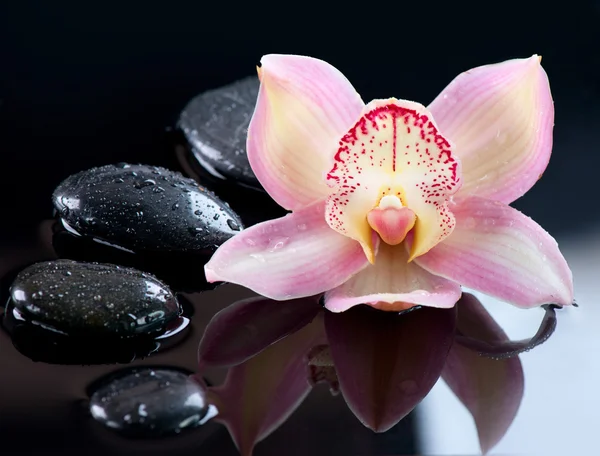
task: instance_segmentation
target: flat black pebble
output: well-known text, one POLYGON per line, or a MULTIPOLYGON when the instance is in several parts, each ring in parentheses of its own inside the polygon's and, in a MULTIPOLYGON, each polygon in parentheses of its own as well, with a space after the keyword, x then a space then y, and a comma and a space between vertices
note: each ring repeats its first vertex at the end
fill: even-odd
POLYGON ((74 262, 67 259, 34 264, 17 275, 12 285, 10 294, 12 304, 21 317, 47 329, 72 336, 105 336, 128 337, 155 334, 164 332, 168 324, 179 317, 181 310, 176 298, 166 285, 153 276, 134 269, 105 264, 74 262))
POLYGON ((175 172, 163 168, 143 165, 122 164, 93 168, 70 176, 57 187, 53 195, 53 203, 65 227, 72 232, 134 252, 176 252, 211 253, 220 245, 243 228, 241 220, 230 207, 211 192, 199 186, 195 181, 175 172))
POLYGON ((178 126, 185 136, 194 156, 203 168, 213 176, 223 179, 230 179, 242 184, 258 189, 262 189, 251 168, 247 157, 246 148, 247 129, 255 107, 259 88, 259 80, 255 75, 235 82, 229 85, 205 92, 192 99, 180 114, 178 126))
POLYGON ((91 415, 99 422, 111 429, 130 436, 143 437, 150 437, 181 432, 183 430, 201 425, 209 410, 203 389, 186 374, 176 370, 147 368, 135 371, 122 376, 118 376, 107 383, 98 387, 91 396, 89 406, 91 415))

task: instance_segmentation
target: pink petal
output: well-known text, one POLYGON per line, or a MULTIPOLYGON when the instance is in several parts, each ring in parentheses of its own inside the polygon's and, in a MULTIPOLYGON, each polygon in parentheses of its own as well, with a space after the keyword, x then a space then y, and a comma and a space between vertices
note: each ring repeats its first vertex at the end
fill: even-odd
POLYGON ((446 87, 429 107, 442 133, 456 145, 455 149, 462 163, 463 184, 460 196, 475 195, 510 203, 526 193, 542 175, 549 161, 553 139, 554 109, 547 76, 540 64, 540 58, 535 55, 530 58, 510 60, 502 63, 478 67, 461 74, 446 87))
MULTIPOLYGON (((518 357, 506 359, 492 359, 481 356, 477 353, 458 344, 454 344, 448 356, 442 377, 473 416, 478 432, 482 452, 486 453, 502 439, 513 421, 519 408, 523 396, 524 380, 522 366, 518 357)), ((508 342, 507 336, 474 296, 465 293, 457 306, 458 310, 457 329, 466 335, 484 340, 490 343, 508 342)))
POLYGON ((307 378, 307 355, 311 348, 325 342, 322 318, 318 318, 301 330, 276 343, 244 363, 229 369, 225 383, 221 386, 209 389, 211 399, 220 412, 216 419, 226 425, 242 456, 250 456, 255 444, 267 436, 284 422, 302 402, 309 392, 311 388, 307 378))
POLYGON ((383 310, 402 310, 415 305, 421 305, 446 308, 451 307, 457 302, 461 295, 461 290, 458 284, 427 272, 414 262, 408 262, 408 252, 404 246, 391 246, 381 243, 374 265, 370 265, 338 287, 326 293, 325 298, 325 305, 331 312, 342 312, 354 306, 361 304, 367 304, 383 310))
POLYGON ((426 254, 416 259, 418 264, 432 273, 457 282, 464 286, 483 292, 524 308, 537 306, 546 303, 569 305, 573 303, 573 289, 572 274, 555 240, 534 221, 518 211, 502 203, 471 196, 452 209, 457 221, 456 228, 448 238, 426 254))
POLYGON ((242 285, 264 296, 278 300, 283 300, 319 294, 344 282, 368 264, 361 247, 357 242, 334 231, 325 222, 323 204, 316 204, 280 218, 255 225, 241 232, 224 243, 215 253, 205 267, 206 278, 210 282, 225 281, 242 285))
POLYGON ((200 366, 229 366, 239 364, 256 355, 269 346, 288 335, 302 328, 312 321, 321 308, 318 297, 308 297, 282 302, 260 297, 238 301, 228 306, 216 314, 209 323, 205 330, 199 346, 198 355, 200 366))
POLYGON ((330 193, 325 181, 325 174, 329 169, 340 138, 356 122, 364 105, 360 97, 350 83, 336 68, 325 62, 314 58, 291 55, 267 55, 262 58, 259 73, 261 83, 256 108, 248 129, 247 152, 252 169, 265 189, 278 204, 287 209, 294 210, 320 200, 330 193))
POLYGON ((439 133, 430 113, 420 104, 403 100, 389 99, 372 101, 366 106, 359 121, 340 141, 333 167, 327 176, 328 182, 335 187, 335 192, 328 198, 326 210, 328 222, 332 228, 360 242, 368 256, 372 260, 371 231, 366 215, 386 196, 397 198, 400 205, 407 207, 416 214, 417 220, 415 225, 411 256, 415 257, 426 252, 450 233, 454 225, 454 220, 447 207, 447 201, 460 187, 460 164, 453 154, 451 145, 439 133))
POLYGON ((403 314, 383 312, 363 306, 359 306, 339 314, 325 312, 325 327, 342 394, 350 409, 364 425, 377 432, 383 432, 391 428, 410 412, 428 393, 439 377, 444 366, 454 336, 456 309, 442 309, 422 308, 403 314))

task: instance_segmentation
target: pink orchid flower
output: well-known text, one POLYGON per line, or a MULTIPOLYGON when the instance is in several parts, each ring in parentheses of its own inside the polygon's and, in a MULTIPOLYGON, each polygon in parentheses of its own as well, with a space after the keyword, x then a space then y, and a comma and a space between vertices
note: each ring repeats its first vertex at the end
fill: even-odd
POLYGON ((205 268, 207 280, 237 283, 278 301, 325 293, 325 306, 335 313, 363 303, 385 310, 401 310, 417 305, 445 308, 454 306, 460 297, 462 285, 525 308, 549 302, 567 306, 573 303, 572 274, 554 239, 534 221, 508 205, 530 189, 546 169, 551 153, 554 111, 548 80, 538 56, 479 67, 457 76, 427 108, 415 102, 393 99, 374 100, 365 105, 349 81, 334 67, 319 59, 290 55, 264 55, 259 72, 261 84, 255 111, 249 126, 247 150, 251 167, 269 195, 292 214, 247 228, 220 247, 205 268))

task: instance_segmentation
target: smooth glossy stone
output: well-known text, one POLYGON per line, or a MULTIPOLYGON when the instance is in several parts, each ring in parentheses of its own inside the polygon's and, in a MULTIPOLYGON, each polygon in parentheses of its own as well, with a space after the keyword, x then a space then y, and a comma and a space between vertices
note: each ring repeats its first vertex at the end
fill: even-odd
POLYGON ((224 242, 242 229, 242 222, 232 209, 208 190, 199 186, 194 180, 186 178, 179 173, 159 167, 123 164, 93 168, 70 176, 57 187, 53 195, 53 203, 66 229, 77 235, 82 235, 130 252, 178 252, 211 253, 224 242))
POLYGON ((179 129, 183 132, 194 156, 200 165, 214 177, 221 179, 230 179, 247 186, 258 189, 262 188, 251 168, 247 157, 246 148, 247 129, 255 107, 259 88, 259 79, 255 76, 251 76, 222 87, 202 93, 190 101, 181 113, 178 124, 179 129))
POLYGON ((151 275, 134 269, 105 264, 74 262, 67 259, 34 264, 19 273, 12 284, 10 294, 12 303, 22 318, 35 324, 64 335, 106 336, 129 337, 143 335, 158 334, 165 331, 168 324, 179 317, 181 310, 176 298, 167 286, 151 275))
POLYGON ((117 375, 103 384, 98 385, 90 398, 89 409, 92 416, 99 422, 107 427, 124 434, 141 437, 178 433, 185 429, 196 427, 204 422, 210 408, 207 402, 203 388, 186 374, 178 370, 161 368, 144 368, 117 375))

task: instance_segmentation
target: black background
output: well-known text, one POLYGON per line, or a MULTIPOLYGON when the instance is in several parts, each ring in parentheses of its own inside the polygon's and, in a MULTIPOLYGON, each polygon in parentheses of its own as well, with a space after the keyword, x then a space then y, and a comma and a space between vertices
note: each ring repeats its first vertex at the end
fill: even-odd
MULTIPOLYGON (((196 94, 252 74, 263 53, 298 53, 326 59, 342 71, 367 101, 373 98, 394 96, 429 103, 452 78, 471 67, 538 53, 549 76, 556 107, 555 151, 543 179, 515 205, 543 225, 555 236, 587 229, 600 215, 594 204, 600 164, 597 135, 600 131, 600 1, 580 0, 565 2, 512 1, 374 2, 311 5, 304 2, 243 2, 170 1, 166 2, 61 2, 8 0, 0 4, 0 193, 3 221, 0 225, 0 246, 5 249, 19 244, 36 230, 40 221, 51 216, 50 194, 55 186, 69 174, 97 165, 125 161, 175 167, 166 132, 188 100, 196 94)), ((35 404, 23 404, 25 414, 28 406, 35 415, 35 404)))

